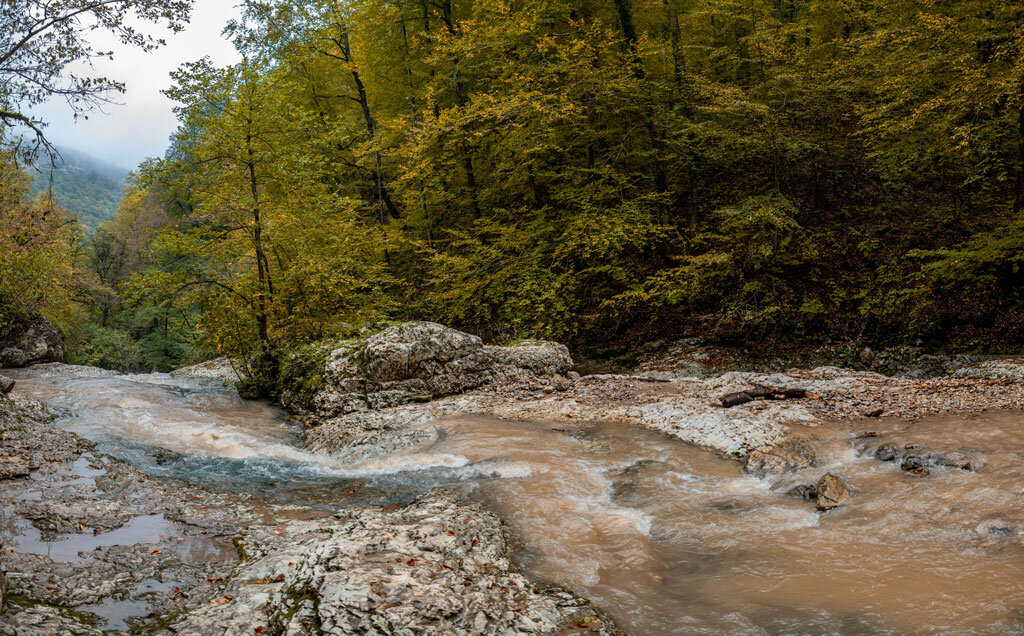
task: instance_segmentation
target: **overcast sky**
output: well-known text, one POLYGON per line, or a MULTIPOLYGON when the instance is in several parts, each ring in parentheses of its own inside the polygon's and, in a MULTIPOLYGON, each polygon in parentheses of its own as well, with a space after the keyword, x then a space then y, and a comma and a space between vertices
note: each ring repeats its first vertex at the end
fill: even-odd
MULTIPOLYGON (((74 121, 70 109, 62 102, 52 101, 37 110, 48 123, 47 135, 55 144, 73 148, 128 169, 134 169, 145 157, 162 156, 168 145, 168 137, 177 126, 172 110, 173 103, 159 92, 170 84, 169 73, 184 62, 195 60, 207 55, 220 67, 238 61, 238 56, 232 45, 221 37, 220 32, 228 20, 238 14, 235 0, 197 0, 190 25, 184 32, 177 34, 149 25, 148 33, 164 38, 168 45, 148 54, 116 46, 113 61, 103 60, 96 63, 96 73, 126 82, 127 93, 116 97, 119 104, 106 105, 103 112, 91 112, 87 121, 74 121)), ((113 47, 108 41, 96 41, 101 48, 113 47)))

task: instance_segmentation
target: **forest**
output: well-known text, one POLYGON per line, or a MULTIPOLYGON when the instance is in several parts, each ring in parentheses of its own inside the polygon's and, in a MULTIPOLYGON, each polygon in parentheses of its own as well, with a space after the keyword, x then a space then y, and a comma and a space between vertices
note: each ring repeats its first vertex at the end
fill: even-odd
POLYGON ((437 320, 503 343, 536 336, 555 339, 595 358, 628 356, 646 342, 687 336, 739 347, 761 342, 921 343, 930 348, 990 352, 1013 349, 1024 335, 1024 275, 1024 4, 986 0, 364 0, 248 0, 227 31, 244 59, 223 69, 202 58, 175 71, 166 95, 175 101, 179 127, 166 154, 135 169, 116 216, 87 238, 51 204, 31 197, 14 153, 5 156, 1 230, 0 313, 30 309, 51 317, 67 335, 71 360, 124 370, 168 369, 222 354, 246 361, 255 377, 275 378, 285 353, 385 320, 437 320))
POLYGON ((50 157, 41 157, 40 165, 35 166, 29 171, 32 176, 32 191, 36 194, 52 194, 55 203, 67 211, 78 220, 85 231, 90 233, 103 222, 111 219, 117 212, 127 171, 93 158, 86 153, 67 148, 60 148, 56 161, 49 161, 50 157))

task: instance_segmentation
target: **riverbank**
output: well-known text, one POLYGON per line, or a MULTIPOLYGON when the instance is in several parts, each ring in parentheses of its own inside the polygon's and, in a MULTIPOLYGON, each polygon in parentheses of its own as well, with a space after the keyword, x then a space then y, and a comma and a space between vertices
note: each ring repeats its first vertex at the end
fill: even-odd
POLYGON ((558 589, 539 589, 517 572, 510 559, 510 543, 501 521, 478 506, 457 502, 450 493, 436 491, 401 509, 370 508, 332 514, 322 506, 276 505, 250 495, 219 493, 173 480, 151 478, 128 465, 99 454, 92 443, 50 425, 51 416, 42 405, 18 395, 0 396, 0 462, 4 499, 0 507, 0 560, 7 574, 0 631, 5 636, 89 636, 127 631, 161 634, 363 634, 372 626, 388 625, 394 631, 424 629, 428 632, 559 634, 580 631, 609 634, 619 633, 585 601, 558 589))
POLYGON ((918 418, 931 415, 970 414, 986 411, 1024 409, 1024 361, 1006 360, 962 368, 950 376, 938 378, 906 378, 830 367, 774 373, 732 372, 710 378, 654 378, 646 376, 604 375, 496 383, 471 392, 427 402, 316 419, 305 437, 309 449, 352 458, 363 458, 429 442, 439 436, 438 423, 446 417, 461 414, 485 415, 504 419, 548 422, 553 425, 592 422, 629 422, 741 460, 753 452, 783 446, 808 434, 826 421, 879 418, 918 418), (748 391, 756 396, 726 408, 721 398, 748 391))

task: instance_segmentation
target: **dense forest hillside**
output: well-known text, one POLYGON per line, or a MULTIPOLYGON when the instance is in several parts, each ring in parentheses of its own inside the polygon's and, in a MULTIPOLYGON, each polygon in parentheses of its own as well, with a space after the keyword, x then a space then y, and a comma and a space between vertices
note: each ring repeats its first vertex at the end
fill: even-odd
POLYGON ((180 125, 164 158, 140 165, 113 221, 98 228, 79 264, 79 359, 120 368, 162 368, 225 352, 251 362, 256 375, 277 376, 283 353, 379 321, 419 318, 439 321, 501 341, 547 336, 594 356, 623 356, 652 341, 691 336, 742 347, 768 342, 921 343, 925 347, 981 351, 1016 349, 1024 339, 1024 6, 1019 3, 807 0, 669 0, 644 4, 629 0, 275 0, 241 3, 241 17, 225 31, 243 55, 242 63, 223 69, 202 58, 173 72, 168 90, 180 125))
POLYGON ((52 169, 48 156, 44 155, 36 167, 32 184, 33 193, 44 193, 52 187, 55 202, 79 220, 88 232, 94 231, 99 224, 112 218, 116 214, 128 171, 93 157, 83 152, 67 148, 60 148, 52 169))

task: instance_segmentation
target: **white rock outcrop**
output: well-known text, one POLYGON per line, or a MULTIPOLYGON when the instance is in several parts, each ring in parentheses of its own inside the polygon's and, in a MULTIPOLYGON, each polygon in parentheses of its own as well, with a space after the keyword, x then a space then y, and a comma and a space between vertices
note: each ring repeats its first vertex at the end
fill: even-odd
POLYGON ((367 338, 351 341, 331 352, 325 364, 323 388, 313 397, 311 410, 315 418, 321 420, 359 411, 376 410, 455 394, 474 389, 492 382, 513 378, 534 378, 568 372, 573 363, 566 346, 554 342, 530 341, 511 347, 485 346, 480 338, 436 323, 426 322, 411 322, 387 328, 367 338))
POLYGON ((205 636, 233 634, 300 634, 326 636, 377 634, 553 635, 566 633, 582 620, 592 627, 590 633, 617 634, 621 632, 598 617, 589 603, 561 590, 540 590, 513 568, 505 528, 493 514, 457 502, 453 495, 438 491, 394 513, 373 509, 340 513, 338 519, 294 521, 275 528, 256 528, 239 545, 247 557, 220 596, 189 612, 169 627, 172 633, 205 636))

